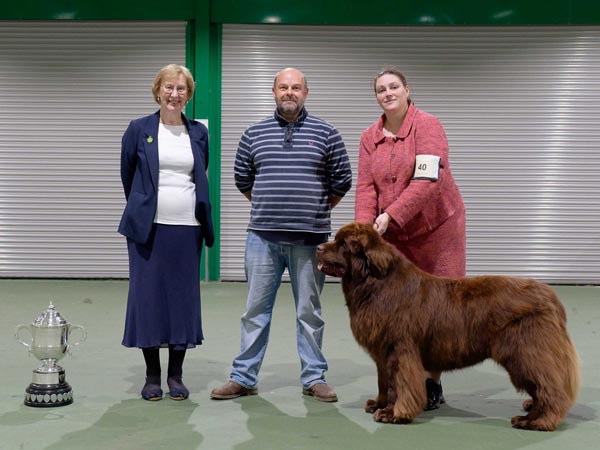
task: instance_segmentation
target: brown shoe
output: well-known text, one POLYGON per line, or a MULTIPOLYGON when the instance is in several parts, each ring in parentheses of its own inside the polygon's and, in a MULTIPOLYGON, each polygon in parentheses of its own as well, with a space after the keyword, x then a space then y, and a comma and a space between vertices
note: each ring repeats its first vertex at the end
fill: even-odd
POLYGON ((338 400, 337 395, 333 389, 329 387, 326 383, 317 383, 307 389, 305 387, 302 392, 305 395, 313 396, 316 400, 324 402, 337 402, 338 400))
POLYGON ((256 395, 258 391, 256 388, 247 388, 242 386, 235 382, 230 380, 224 385, 218 388, 212 389, 210 396, 213 399, 224 400, 237 398, 243 396, 256 395))

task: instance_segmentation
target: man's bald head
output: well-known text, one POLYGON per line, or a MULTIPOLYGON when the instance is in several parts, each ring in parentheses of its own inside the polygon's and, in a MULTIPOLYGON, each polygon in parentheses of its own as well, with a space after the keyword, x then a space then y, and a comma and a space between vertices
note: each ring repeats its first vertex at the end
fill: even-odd
POLYGON ((309 88, 308 87, 306 78, 302 72, 297 69, 293 68, 286 68, 277 73, 274 78, 273 86, 274 88, 277 84, 279 76, 283 76, 286 74, 293 74, 299 76, 301 79, 305 89, 309 88))

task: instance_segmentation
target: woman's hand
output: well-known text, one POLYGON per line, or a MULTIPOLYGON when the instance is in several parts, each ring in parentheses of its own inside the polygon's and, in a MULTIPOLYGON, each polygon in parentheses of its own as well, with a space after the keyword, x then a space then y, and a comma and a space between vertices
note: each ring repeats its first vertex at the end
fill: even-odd
POLYGON ((377 231, 379 235, 383 235, 386 231, 388 227, 390 221, 390 217, 388 213, 384 212, 377 217, 374 224, 373 225, 374 229, 377 231))

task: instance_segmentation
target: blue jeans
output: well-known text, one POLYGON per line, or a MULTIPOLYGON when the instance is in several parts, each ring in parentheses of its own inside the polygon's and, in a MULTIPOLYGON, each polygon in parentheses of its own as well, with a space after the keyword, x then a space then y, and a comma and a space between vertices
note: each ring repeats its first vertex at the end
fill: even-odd
POLYGON ((253 388, 258 382, 258 375, 267 347, 274 304, 284 271, 287 266, 290 278, 296 309, 297 349, 301 362, 301 372, 300 377, 303 387, 308 388, 315 384, 325 382, 324 373, 327 369, 327 363, 321 350, 324 326, 324 322, 321 316, 320 294, 324 285, 325 275, 317 269, 316 247, 280 244, 263 239, 254 232, 249 231, 246 242, 245 257, 245 267, 248 286, 248 296, 245 314, 241 318, 241 351, 233 362, 230 379, 247 388, 253 388))

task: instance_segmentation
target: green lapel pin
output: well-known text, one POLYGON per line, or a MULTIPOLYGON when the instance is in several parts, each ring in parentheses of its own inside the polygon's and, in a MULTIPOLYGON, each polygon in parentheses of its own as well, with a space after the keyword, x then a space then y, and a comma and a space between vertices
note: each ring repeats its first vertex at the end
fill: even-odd
POLYGON ((154 140, 152 136, 151 136, 150 135, 147 139, 147 141, 150 145, 154 140))

